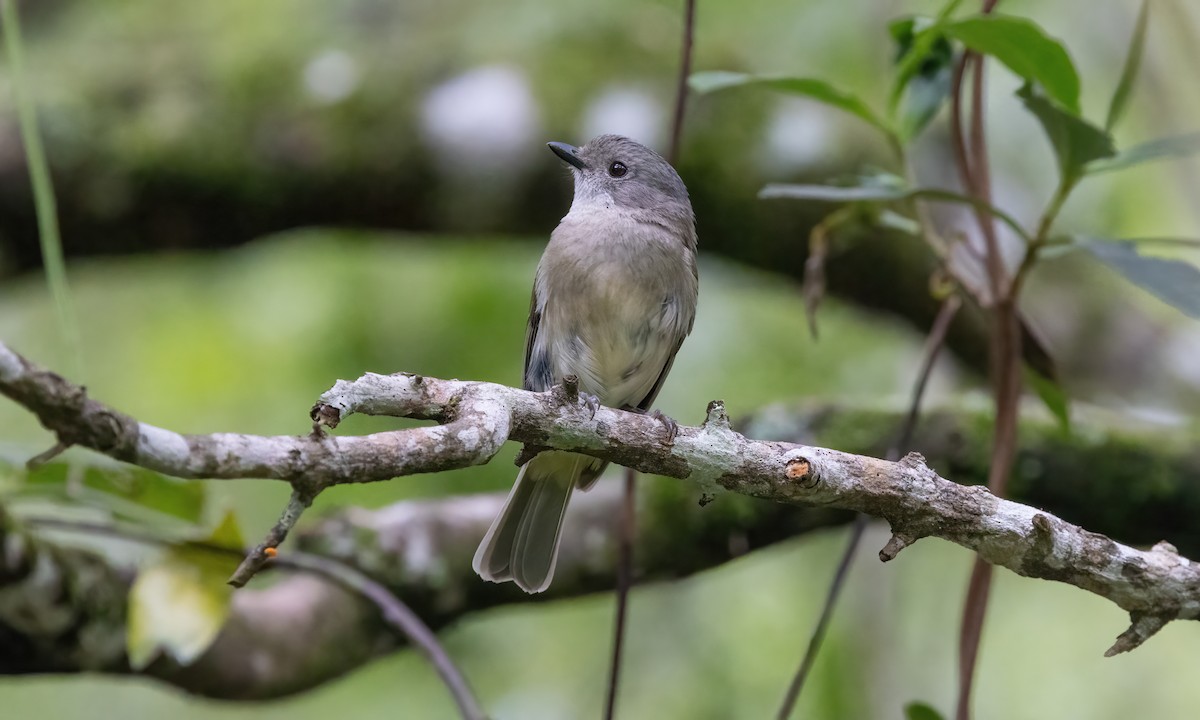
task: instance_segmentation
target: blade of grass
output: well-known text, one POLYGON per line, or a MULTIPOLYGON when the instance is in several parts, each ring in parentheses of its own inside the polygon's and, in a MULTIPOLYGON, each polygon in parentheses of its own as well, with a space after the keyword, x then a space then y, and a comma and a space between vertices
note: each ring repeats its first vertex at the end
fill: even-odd
POLYGON ((49 290, 55 307, 57 320, 64 347, 76 379, 83 378, 83 358, 78 326, 70 296, 58 223, 55 195, 37 123, 36 109, 25 85, 23 53, 18 13, 15 0, 0 0, 0 22, 3 26, 3 39, 11 77, 21 136, 32 186, 39 231, 39 238, 49 290))

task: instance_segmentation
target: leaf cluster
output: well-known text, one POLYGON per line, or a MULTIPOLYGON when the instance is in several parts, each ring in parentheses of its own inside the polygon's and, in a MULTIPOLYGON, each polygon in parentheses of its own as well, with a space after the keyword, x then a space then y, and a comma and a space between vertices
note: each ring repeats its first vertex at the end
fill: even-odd
MULTIPOLYGON (((1025 258, 1010 280, 1015 295, 1024 274, 1042 257, 1074 251, 1085 252, 1136 285, 1192 317, 1200 317, 1200 269, 1186 261, 1142 254, 1147 243, 1200 244, 1188 239, 1108 239, 1051 233, 1058 213, 1078 184, 1089 176, 1200 152, 1200 132, 1156 139, 1120 150, 1110 133, 1130 106, 1145 45, 1149 4, 1143 1, 1117 87, 1113 91, 1103 125, 1090 120, 1081 113, 1081 77, 1066 47, 1029 18, 993 13, 957 14, 961 0, 950 0, 935 17, 911 16, 894 20, 888 27, 895 49, 895 61, 886 107, 880 110, 859 96, 825 79, 782 75, 754 75, 722 71, 694 73, 689 86, 700 94, 755 86, 807 98, 855 116, 880 133, 894 153, 903 175, 871 169, 855 177, 823 185, 771 184, 763 188, 759 197, 835 203, 857 207, 857 211, 838 210, 817 226, 810 237, 809 288, 806 292, 811 320, 824 283, 819 274, 832 234, 839 230, 862 230, 863 225, 897 231, 927 243, 944 263, 938 273, 985 307, 995 300, 981 279, 955 270, 951 258, 967 255, 925 225, 916 205, 924 201, 965 205, 1007 226, 1025 245, 1025 258), (1058 168, 1058 185, 1035 227, 1027 228, 1009 212, 972 195, 947 189, 915 186, 909 177, 907 153, 913 142, 948 105, 967 52, 995 60, 1023 81, 1015 97, 1042 128, 1058 168)), ((1054 378, 1031 372, 1027 374, 1031 386, 1066 427, 1068 402, 1054 378)), ((935 292, 945 293, 945 282, 930 282, 935 292)))

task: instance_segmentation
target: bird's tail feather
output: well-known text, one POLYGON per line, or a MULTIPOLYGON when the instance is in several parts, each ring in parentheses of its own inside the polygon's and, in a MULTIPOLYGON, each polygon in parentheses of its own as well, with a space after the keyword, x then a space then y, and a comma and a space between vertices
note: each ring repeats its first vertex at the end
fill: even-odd
POLYGON ((546 590, 553 576, 558 554, 562 523, 569 498, 582 472, 593 461, 589 457, 568 453, 549 451, 538 455, 522 467, 504 506, 482 541, 473 559, 473 568, 483 579, 495 582, 512 580, 526 592, 534 593, 546 590))

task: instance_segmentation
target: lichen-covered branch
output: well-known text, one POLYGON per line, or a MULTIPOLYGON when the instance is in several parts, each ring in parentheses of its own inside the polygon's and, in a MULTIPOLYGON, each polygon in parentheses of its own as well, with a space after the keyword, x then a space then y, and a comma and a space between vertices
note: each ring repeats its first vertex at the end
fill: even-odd
MULTIPOLYGON (((501 493, 402 502, 379 510, 350 508, 306 529, 298 538, 303 550, 357 567, 383 584, 435 630, 471 613, 508 603, 559 599, 612 589, 616 538, 610 531, 614 508, 620 501, 619 488, 603 484, 571 503, 556 581, 546 593, 530 597, 510 584, 481 583, 470 569, 471 554, 505 499, 501 493)), ((290 695, 321 685, 399 647, 401 636, 388 630, 374 604, 322 578, 283 569, 289 575, 267 589, 244 589, 234 594, 232 615, 215 643, 194 664, 184 667, 160 657, 141 673, 193 693, 226 700, 258 700, 290 695)), ((126 602, 132 573, 109 559, 58 540, 43 531, 65 524, 13 521, 0 515, 0 579, 0 674, 101 672, 111 674, 131 674, 125 648, 126 602)), ((645 581, 677 578, 720 564, 762 546, 837 521, 839 513, 814 508, 803 510, 741 498, 740 508, 721 503, 701 509, 681 484, 647 478, 640 499, 646 536, 634 572, 645 581)), ((284 550, 279 557, 294 567, 296 554, 284 550)), ((80 536, 83 546, 95 545, 86 531, 80 536)))
MULTIPOLYGON (((294 575, 266 589, 235 593, 230 615, 218 638, 201 657, 185 668, 163 656, 140 672, 196 694, 235 700, 265 699, 296 693, 332 679, 370 660, 382 646, 389 647, 394 642, 375 606, 340 585, 309 575, 294 575)), ((125 644, 128 592, 134 575, 94 552, 54 542, 0 513, 0 611, 0 674, 61 673, 94 672, 116 674, 131 673, 125 644)))
POLYGON ((594 412, 570 392, 569 384, 544 394, 487 383, 439 380, 410 375, 366 375, 353 382, 340 381, 321 397, 311 414, 318 425, 334 426, 351 412, 438 420, 442 425, 356 437, 264 437, 241 435, 184 436, 137 422, 86 397, 80 388, 31 364, 0 344, 0 391, 33 411, 63 444, 81 444, 165 473, 189 477, 258 477, 287 479, 293 486, 318 491, 325 487, 487 462, 506 440, 592 455, 645 472, 687 479, 709 493, 725 490, 781 503, 859 511, 888 521, 895 536, 880 555, 885 561, 924 536, 941 537, 977 552, 985 560, 1026 576, 1066 582, 1109 599, 1130 613, 1133 625, 1112 650, 1131 650, 1168 620, 1200 618, 1200 567, 1163 542, 1146 552, 1126 546, 1031 507, 994 497, 984 488, 959 485, 940 477, 915 453, 898 462, 786 442, 752 440, 732 430, 722 402, 712 402, 701 427, 681 427, 673 443, 665 442, 660 423, 652 418, 602 407, 594 412))

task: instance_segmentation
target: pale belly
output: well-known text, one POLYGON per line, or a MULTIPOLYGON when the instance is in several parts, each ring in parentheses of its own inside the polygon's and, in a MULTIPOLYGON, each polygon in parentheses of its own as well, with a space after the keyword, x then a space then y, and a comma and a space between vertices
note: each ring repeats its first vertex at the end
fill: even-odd
POLYGON ((675 342, 662 327, 663 297, 647 297, 645 293, 601 293, 581 298, 575 318, 549 318, 548 331, 550 364, 556 379, 571 374, 579 376, 581 389, 598 397, 603 404, 614 407, 635 406, 650 392, 674 349, 675 342))

